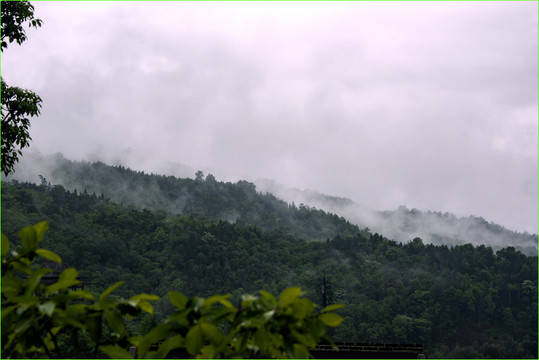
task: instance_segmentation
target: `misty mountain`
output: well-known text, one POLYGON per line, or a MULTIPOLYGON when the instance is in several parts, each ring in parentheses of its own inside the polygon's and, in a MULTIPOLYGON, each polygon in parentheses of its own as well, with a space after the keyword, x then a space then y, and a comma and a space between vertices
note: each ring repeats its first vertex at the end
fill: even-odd
POLYGON ((530 255, 537 255, 538 247, 538 235, 534 234, 516 232, 477 216, 458 217, 448 212, 422 211, 401 206, 397 210, 385 211, 375 211, 346 198, 331 196, 308 190, 301 190, 294 188, 288 188, 268 179, 259 179, 254 182, 260 191, 272 193, 277 197, 289 202, 303 203, 316 208, 340 215, 362 228, 368 227, 372 232, 379 233, 390 239, 405 243, 416 237, 420 237, 424 242, 439 245, 461 245, 467 243, 478 245, 484 244, 492 247, 496 250, 509 246, 513 246, 524 253, 530 255))
POLYGON ((62 185, 66 190, 102 195, 119 204, 156 211, 162 211, 174 214, 186 214, 234 223, 256 225, 266 230, 279 229, 294 236, 308 240, 326 240, 338 234, 354 234, 360 230, 342 217, 302 205, 290 204, 270 194, 257 192, 255 185, 246 181, 239 181, 235 183, 217 181, 212 174, 204 175, 201 171, 197 172, 194 179, 151 174, 133 170, 120 166, 112 166, 99 162, 80 162, 68 160, 60 154, 43 157, 34 153, 19 164, 14 177, 6 178, 36 183, 41 181, 62 185))
POLYGON ((50 156, 42 156, 35 153, 27 153, 17 167, 13 178, 22 181, 39 182, 39 174, 54 184, 60 184, 69 189, 104 195, 116 202, 154 210, 159 210, 180 214, 188 213, 202 215, 209 218, 258 225, 265 229, 286 228, 294 235, 313 240, 324 240, 342 231, 355 231, 348 222, 381 234, 390 239, 405 243, 419 236, 426 243, 455 246, 467 243, 491 246, 495 251, 510 245, 528 255, 537 255, 538 239, 536 234, 515 232, 477 216, 459 217, 449 213, 408 209, 404 205, 393 211, 374 211, 346 198, 331 196, 308 190, 289 189, 269 179, 258 179, 251 183, 243 180, 233 184, 218 181, 210 174, 194 179, 142 173, 119 166, 110 166, 100 162, 81 162, 71 161, 58 154, 50 156))

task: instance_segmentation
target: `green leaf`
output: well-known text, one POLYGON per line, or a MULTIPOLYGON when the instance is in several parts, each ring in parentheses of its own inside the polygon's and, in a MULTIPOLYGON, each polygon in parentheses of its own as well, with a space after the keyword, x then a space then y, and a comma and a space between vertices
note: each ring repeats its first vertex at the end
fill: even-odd
POLYGON ((306 298, 301 298, 303 299, 298 299, 292 303, 290 307, 292 311, 291 314, 294 317, 299 320, 303 319, 311 314, 314 309, 315 309, 316 305, 313 304, 311 300, 306 298))
POLYGON ((211 343, 215 345, 219 345, 223 338, 223 336, 221 332, 217 326, 213 324, 201 322, 199 324, 201 328, 203 335, 210 340, 211 343))
POLYGON ((170 325, 169 325, 165 323, 160 323, 143 336, 142 340, 147 342, 149 344, 155 343, 160 341, 166 338, 170 335, 171 329, 170 325))
POLYGON ((320 320, 327 326, 334 327, 338 326, 343 320, 343 319, 340 315, 333 313, 324 313, 319 316, 320 320))
POLYGON ((28 275, 30 275, 32 274, 32 270, 25 264, 21 262, 16 261, 12 263, 13 268, 28 275))
POLYGON ((204 302, 204 298, 195 296, 195 297, 190 298, 188 301, 188 306, 193 308, 194 311, 197 312, 201 309, 202 305, 204 302))
POLYGON ((94 307, 98 310, 105 310, 111 307, 112 307, 116 306, 116 302, 112 299, 110 299, 104 298, 106 299, 99 300, 94 304, 91 306, 94 307))
POLYGON ((102 333, 102 320, 101 313, 98 313, 91 316, 90 316, 86 322, 87 330, 91 338, 94 343, 98 343, 100 340, 102 333))
POLYGON ((59 281, 74 281, 76 280, 78 276, 78 270, 77 272, 76 268, 66 268, 60 273, 59 277, 59 281))
POLYGON ((25 227, 19 232, 19 236, 23 245, 25 249, 30 250, 36 248, 38 243, 43 239, 44 232, 49 229, 48 221, 43 221, 33 226, 25 227))
POLYGON ((70 294, 71 296, 72 294, 73 298, 83 298, 94 301, 94 296, 89 292, 81 290, 74 290, 76 291, 71 291, 70 294))
POLYGON ((291 287, 286 289, 282 292, 281 293, 279 297, 279 306, 282 308, 287 306, 295 300, 301 295, 301 288, 299 287, 291 287))
POLYGON ((241 351, 242 351, 246 348, 249 338, 249 333, 246 332, 242 334, 240 338, 239 347, 236 347, 241 351))
POLYGON ((231 296, 229 295, 214 295, 204 300, 202 307, 214 305, 212 304, 216 303, 220 303, 227 307, 233 307, 233 306, 227 299, 231 296))
POLYGON ((36 248, 38 243, 37 238, 36 230, 32 227, 29 226, 24 228, 19 232, 19 236, 23 245, 23 246, 26 250, 30 250, 36 248))
POLYGON ((49 225, 47 221, 43 221, 39 223, 34 225, 33 228, 35 229, 36 233, 37 242, 40 242, 43 238, 45 230, 46 232, 49 228, 49 225))
MULTIPOLYGON (((138 348, 143 341, 144 339, 144 337, 140 335, 136 335, 131 337, 127 340, 134 346, 138 348)), ((137 350, 138 352, 138 349, 137 350)))
MULTIPOLYGON (((73 305, 68 307, 65 311, 65 316, 64 321, 67 322, 67 319, 80 319, 82 320, 84 316, 88 309, 85 304, 75 304, 73 305)), ((76 322, 70 324, 78 328, 80 323, 76 322)))
POLYGON ((7 255, 9 252, 9 250, 10 246, 9 241, 6 235, 2 233, 1 236, 1 255, 2 257, 7 255))
POLYGON ((206 314, 206 315, 210 316, 213 321, 213 323, 217 323, 226 318, 231 322, 233 318, 233 314, 237 312, 237 309, 234 307, 214 307, 210 313, 206 314))
POLYGON ((155 301, 160 299, 159 296, 152 294, 141 293, 130 298, 130 300, 147 300, 151 301, 155 300, 155 301))
POLYGON ((159 347, 156 357, 161 358, 166 358, 169 352, 172 350, 183 346, 183 337, 180 335, 176 335, 164 341, 159 347))
POLYGON ((247 307, 257 300, 257 297, 253 295, 249 294, 243 294, 241 297, 241 307, 247 307))
POLYGON ((41 269, 35 270, 29 277, 26 281, 26 286, 25 295, 32 295, 34 292, 42 277, 53 270, 47 268, 43 268, 41 269))
POLYGON ((227 300, 226 299, 222 299, 218 301, 220 302, 219 303, 227 308, 231 309, 235 309, 234 305, 227 300))
POLYGON ((128 339, 129 343, 136 347, 136 353, 135 357, 141 359, 146 358, 146 354, 150 345, 148 341, 144 339, 144 337, 140 335, 136 335, 129 338, 128 339))
POLYGON ((153 315, 153 308, 152 304, 147 301, 143 300, 144 301, 140 301, 137 305, 141 310, 153 315))
POLYGON ((47 259, 55 262, 60 263, 62 262, 61 257, 56 254, 52 252, 45 249, 38 249, 35 251, 37 255, 41 256, 47 259))
POLYGON ((81 329, 86 331, 86 330, 90 329, 91 326, 88 326, 88 324, 86 321, 84 325, 78 321, 74 320, 75 319, 68 317, 66 317, 62 319, 62 320, 65 325, 69 325, 75 328, 81 329))
POLYGON ((19 334, 25 331, 34 323, 35 319, 33 318, 28 318, 28 319, 21 323, 14 329, 14 333, 18 335, 19 334))
POLYGON ((121 335, 125 334, 125 323, 122 317, 116 310, 112 309, 109 309, 105 311, 105 317, 107 321, 111 327, 113 331, 121 335))
MULTIPOLYGON (((10 300, 15 303, 17 303, 17 306, 26 305, 40 304, 39 303, 40 301, 38 297, 31 295, 24 295, 22 296, 18 296, 10 300)), ((4 311, 3 308, 2 311, 4 311)))
MULTIPOLYGON (((17 277, 11 273, 2 276, 1 286, 1 290, 2 296, 8 299, 19 295, 22 291, 23 286, 23 281, 18 277, 17 277)), ((2 309, 2 315, 4 310, 2 309)))
POLYGON ((48 301, 50 302, 47 302, 38 306, 39 312, 48 316, 51 317, 54 311, 56 305, 54 302, 48 301))
POLYGON ((274 306, 277 304, 277 301, 274 296, 270 293, 262 290, 258 292, 262 295, 262 298, 268 301, 274 306))
POLYGON ((275 310, 271 310, 266 312, 263 314, 264 321, 266 322, 275 315, 275 310))
POLYGON ((185 341, 185 345, 188 351, 191 355, 195 355, 199 352, 203 345, 203 334, 199 323, 189 330, 186 336, 185 341))
POLYGON ((216 354, 217 348, 216 350, 215 346, 210 344, 203 347, 200 352, 200 355, 198 355, 199 358, 206 359, 214 359, 216 358, 216 354))
POLYGON ((183 294, 177 291, 169 291, 168 294, 171 304, 180 309, 184 309, 185 308, 188 301, 188 298, 183 294))
POLYGON ((104 299, 108 296, 116 289, 125 282, 123 281, 119 281, 109 287, 99 296, 99 300, 103 300, 104 299))
POLYGON ((270 335, 269 335, 267 330, 263 327, 259 329, 258 329, 254 335, 253 338, 254 343, 261 351, 265 351, 269 344, 270 335))
POLYGON ((333 304, 328 306, 321 310, 323 311, 320 312, 324 313, 332 311, 343 308, 346 306, 343 304, 333 304))
POLYGON ((104 346, 100 346, 100 350, 104 352, 109 358, 114 359, 132 359, 133 357, 128 351, 115 345, 108 345, 104 346))
POLYGON ((309 352, 305 346, 300 344, 294 344, 293 347, 294 358, 299 359, 308 359, 311 357, 309 352))
POLYGON ((55 283, 51 285, 47 288, 47 293, 51 294, 59 290, 67 289, 71 286, 82 283, 77 279, 78 275, 78 271, 74 268, 68 268, 63 270, 59 277, 59 280, 55 283))
POLYGON ((320 339, 326 332, 326 327, 322 321, 318 319, 310 326, 309 331, 312 337, 316 339, 320 339))
POLYGON ((58 327, 53 327, 55 328, 51 329, 51 333, 54 335, 57 335, 59 331, 64 327, 62 326, 56 326, 58 327))
POLYGON ((292 331, 290 332, 292 336, 296 341, 297 342, 302 344, 307 347, 315 347, 317 343, 312 337, 313 336, 308 336, 311 334, 302 334, 294 330, 290 330, 292 331))

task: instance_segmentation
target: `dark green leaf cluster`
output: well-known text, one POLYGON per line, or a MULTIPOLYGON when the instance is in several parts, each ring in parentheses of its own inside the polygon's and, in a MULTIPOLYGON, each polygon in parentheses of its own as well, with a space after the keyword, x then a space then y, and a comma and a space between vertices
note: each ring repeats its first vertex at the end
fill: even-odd
MULTIPOLYGON (((30 118, 39 115, 42 101, 40 97, 31 91, 7 85, 2 77, 1 82, 1 166, 4 176, 14 172, 14 167, 23 148, 28 147, 31 139, 29 134, 30 118)), ((14 41, 20 45, 28 38, 22 24, 28 21, 30 27, 40 27, 43 21, 34 17, 34 7, 27 1, 1 1, 1 51, 7 48, 8 44, 14 41)))
POLYGON ((128 300, 108 297, 121 282, 110 287, 102 293, 96 302, 92 293, 81 290, 70 290, 73 286, 79 284, 78 271, 74 268, 65 269, 54 283, 47 285, 39 281, 52 270, 44 267, 32 271, 31 265, 38 256, 49 260, 60 263, 62 258, 52 252, 38 247, 49 224, 44 221, 30 227, 23 228, 19 234, 22 246, 10 252, 10 243, 6 235, 2 234, 2 312, 2 358, 34 357, 39 358, 64 358, 59 340, 64 333, 70 332, 73 346, 78 349, 78 337, 80 332, 85 332, 97 346, 103 341, 102 326, 103 316, 114 331, 110 338, 118 343, 125 335, 124 316, 131 317, 145 311, 151 314, 154 308, 147 300, 155 300, 159 297, 141 294, 128 300), (90 305, 78 302, 81 300, 92 301, 90 305))
POLYGON ((29 1, 1 1, 1 48, 2 52, 8 46, 8 42, 11 43, 14 41, 20 45, 27 39, 26 33, 23 27, 23 24, 28 21, 29 23, 29 27, 40 27, 43 21, 34 17, 34 8, 29 1))
POLYGON ((2 143, 1 152, 2 172, 6 175, 12 173, 16 162, 18 161, 18 156, 22 155, 22 149, 29 146, 31 139, 29 132, 30 124, 30 118, 39 115, 42 101, 40 97, 31 91, 7 85, 3 78, 1 81, 1 95, 2 99, 1 112, 1 129, 2 143))
POLYGON ((118 282, 107 288, 95 299, 91 292, 69 289, 80 282, 76 268, 67 268, 61 272, 56 282, 47 285, 40 282, 41 278, 52 270, 48 268, 31 269, 32 262, 39 256, 52 261, 61 262, 60 256, 38 247, 48 226, 48 222, 41 222, 33 226, 24 228, 19 234, 23 246, 10 252, 10 243, 6 235, 2 234, 2 358, 34 357, 39 358, 64 357, 66 344, 60 340, 62 336, 69 333, 76 354, 81 358, 79 339, 82 334, 88 336, 94 345, 93 358, 99 349, 112 358, 164 358, 172 351, 198 358, 311 358, 309 350, 322 341, 333 344, 326 333, 326 326, 337 327, 343 319, 332 311, 342 306, 330 306, 318 313, 314 312, 316 306, 311 300, 301 297, 303 291, 296 287, 286 289, 281 294, 278 301, 268 292, 260 291, 260 296, 244 295, 238 308, 234 307, 228 299, 231 295, 215 295, 208 298, 197 297, 189 298, 177 291, 168 291, 168 297, 175 310, 168 318, 141 335, 130 334, 125 321, 138 316, 143 312, 153 315, 153 305, 149 302, 159 300, 159 296, 142 293, 127 299, 110 296, 124 282, 118 282), (108 330, 108 335, 102 330, 105 325, 108 330))

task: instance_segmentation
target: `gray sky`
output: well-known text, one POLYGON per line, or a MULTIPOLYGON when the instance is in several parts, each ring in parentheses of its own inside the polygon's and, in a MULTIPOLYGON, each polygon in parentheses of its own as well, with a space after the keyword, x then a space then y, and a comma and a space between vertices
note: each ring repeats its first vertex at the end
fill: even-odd
POLYGON ((199 169, 211 168, 218 179, 272 178, 283 184, 349 198, 374 209, 393 209, 400 205, 423 210, 448 211, 461 216, 476 215, 518 231, 538 232, 538 39, 537 2, 340 2, 334 3, 246 2, 219 3, 152 2, 34 2, 36 16, 44 21, 42 28, 28 30, 29 40, 20 47, 12 44, 2 55, 2 77, 10 84, 32 89, 44 99, 42 115, 31 123, 32 147, 46 154, 61 151, 68 159, 100 159, 108 163, 121 159, 128 167, 162 173, 172 161, 199 169))

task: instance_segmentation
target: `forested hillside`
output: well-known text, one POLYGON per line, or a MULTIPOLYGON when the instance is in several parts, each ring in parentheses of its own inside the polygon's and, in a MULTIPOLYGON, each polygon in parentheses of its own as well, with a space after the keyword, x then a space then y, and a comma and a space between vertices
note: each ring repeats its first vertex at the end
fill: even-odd
POLYGON ((458 218, 454 214, 408 209, 403 206, 393 211, 373 211, 348 199, 321 194, 311 191, 285 188, 270 180, 258 180, 255 187, 251 182, 241 181, 234 183, 217 181, 211 174, 204 175, 200 172, 195 179, 149 174, 135 171, 119 166, 110 166, 100 162, 82 162, 70 161, 60 154, 46 156, 30 153, 18 165, 14 178, 21 181, 40 182, 39 174, 54 184, 60 184, 72 191, 102 194, 119 204, 133 204, 141 209, 164 210, 171 213, 201 215, 213 219, 218 219, 241 224, 253 224, 267 230, 283 227, 296 236, 312 240, 324 240, 344 231, 355 231, 347 221, 357 225, 362 229, 366 227, 391 239, 405 243, 416 237, 421 237, 425 243, 440 245, 484 244, 496 250, 511 246, 528 255, 537 255, 538 235, 515 232, 476 216, 458 218), (314 207, 323 211, 308 211, 314 207), (323 213, 328 212, 339 216, 323 213))
POLYGON ((49 158, 46 163, 52 165, 41 173, 32 175, 34 182, 44 181, 63 185, 67 190, 74 191, 101 194, 119 204, 136 206, 140 209, 163 211, 175 214, 187 214, 236 223, 256 225, 267 230, 280 228, 298 237, 308 240, 325 240, 339 233, 354 233, 358 228, 339 216, 310 208, 304 205, 289 204, 268 193, 258 193, 254 184, 244 181, 234 183, 217 181, 213 175, 197 172, 195 179, 149 174, 135 171, 119 166, 110 166, 100 162, 73 162, 58 154, 53 159, 49 158))
POLYGON ((467 243, 478 245, 484 244, 492 247, 496 250, 511 246, 528 255, 536 255, 538 251, 538 238, 537 234, 522 233, 510 230, 500 225, 490 222, 479 216, 458 217, 451 213, 434 211, 422 211, 401 206, 397 210, 374 211, 345 198, 330 196, 307 190, 288 189, 270 180, 260 180, 256 182, 257 188, 263 192, 269 192, 280 198, 290 202, 302 203, 343 216, 348 220, 362 228, 367 227, 373 231, 381 233, 391 239, 402 242, 406 242, 415 237, 421 237, 424 242, 439 245, 461 245, 467 243))
MULTIPOLYGON (((67 191, 62 185, 49 185, 45 179, 41 185, 2 181, 2 232, 13 238, 22 227, 49 219, 50 230, 42 246, 58 253, 66 262, 77 267, 90 284, 91 290, 97 292, 120 279, 127 282, 117 293, 126 297, 140 292, 155 293, 161 296, 169 290, 178 290, 190 295, 208 295, 218 293, 231 293, 235 302, 241 293, 264 289, 274 293, 290 286, 303 286, 316 303, 322 304, 321 285, 325 276, 329 303, 342 303, 347 306, 338 312, 346 319, 335 331, 332 338, 337 341, 406 343, 422 343, 428 357, 495 357, 500 358, 537 357, 537 256, 527 256, 510 247, 494 252, 491 247, 466 244, 453 247, 429 245, 417 238, 404 245, 352 225, 338 217, 304 207, 291 206, 268 195, 259 195, 249 183, 227 184, 217 183, 210 176, 193 180, 158 177, 159 181, 147 183, 148 188, 166 189, 169 201, 184 199, 183 215, 126 206, 135 203, 134 196, 128 201, 129 188, 122 190, 110 175, 107 179, 124 198, 124 205, 119 205, 89 186, 82 192, 67 191), (184 193, 206 195, 206 203, 226 204, 235 197, 246 200, 260 198, 267 199, 266 207, 256 204, 236 209, 235 223, 229 222, 217 205, 214 212, 201 209, 202 200, 193 200, 184 193), (213 199, 212 187, 229 190, 230 198, 213 199), (323 241, 307 241, 313 237, 307 228, 328 238, 323 241), (281 224, 275 221, 272 205, 282 212, 281 224), (246 219, 256 219, 261 226, 249 224, 246 219)), ((87 170, 105 165, 81 163, 79 176, 99 185, 99 172, 87 170)), ((125 171, 141 186, 152 177, 115 167, 118 177, 125 171)), ((155 307, 159 316, 166 316, 171 306, 160 300, 155 307)), ((131 194, 138 194, 135 186, 131 194)), ((158 199, 166 203, 166 197, 158 199)))

